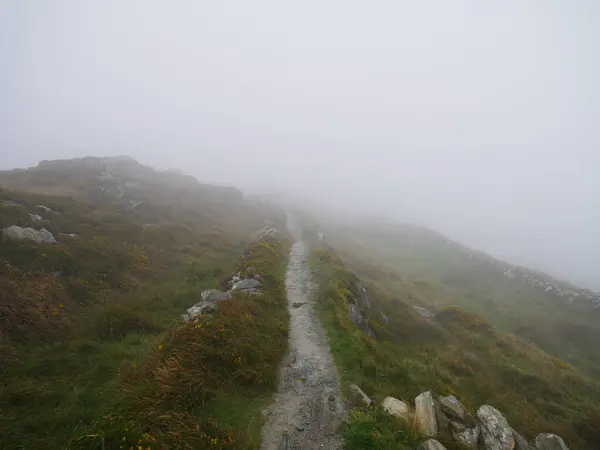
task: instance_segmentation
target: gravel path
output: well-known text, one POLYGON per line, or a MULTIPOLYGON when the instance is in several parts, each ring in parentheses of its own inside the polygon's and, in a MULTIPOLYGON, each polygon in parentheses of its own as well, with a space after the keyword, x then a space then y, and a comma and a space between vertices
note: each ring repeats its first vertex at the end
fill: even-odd
POLYGON ((312 450, 320 449, 337 450, 342 448, 342 440, 339 432, 344 414, 344 408, 340 393, 339 378, 330 351, 325 333, 315 313, 313 302, 313 295, 315 288, 311 272, 307 267, 308 247, 301 239, 301 232, 292 219, 288 217, 288 225, 295 241, 291 250, 286 278, 287 299, 290 317, 289 352, 282 365, 279 388, 272 405, 266 412, 266 422, 263 432, 262 450, 312 450))

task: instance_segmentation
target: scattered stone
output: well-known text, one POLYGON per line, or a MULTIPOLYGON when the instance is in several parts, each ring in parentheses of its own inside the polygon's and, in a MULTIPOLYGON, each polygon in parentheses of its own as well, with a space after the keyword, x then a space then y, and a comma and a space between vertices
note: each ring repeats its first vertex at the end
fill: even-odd
POLYGON ((535 443, 537 450, 569 450, 562 438, 554 434, 548 433, 541 433, 535 438, 535 443))
POLYGON ((45 211, 46 212, 50 213, 55 212, 52 209, 43 205, 36 205, 36 207, 45 211))
POLYGON ((29 213, 29 216, 32 221, 42 221, 44 220, 40 215, 36 214, 29 213))
POLYGON ((471 427, 476 425, 476 421, 473 417, 456 397, 452 395, 447 396, 439 398, 439 402, 441 410, 449 417, 466 425, 471 427))
POLYGON ((417 450, 447 450, 445 446, 444 446, 438 441, 434 439, 430 439, 420 444, 417 450))
POLYGON ((31 240, 38 243, 49 244, 56 244, 57 242, 52 233, 44 228, 38 231, 34 229, 29 227, 25 228, 18 226, 14 225, 8 227, 3 230, 3 233, 6 238, 17 240, 31 240))
POLYGON ((304 431, 304 427, 300 425, 296 427, 296 430, 300 432, 304 431))
POLYGON ((468 448, 477 448, 477 445, 480 434, 480 426, 476 426, 473 428, 467 428, 462 431, 457 431, 453 433, 453 436, 456 441, 462 445, 468 448))
POLYGON ((201 293, 201 297, 202 301, 206 301, 214 303, 219 302, 217 301, 227 300, 231 298, 231 294, 228 292, 224 292, 212 289, 206 290, 201 293))
POLYGON ((525 438, 518 433, 513 429, 512 428, 513 435, 515 442, 515 450, 534 450, 534 448, 527 442, 525 438))
POLYGON ((291 305, 295 308, 298 308, 303 306, 307 303, 305 302, 295 302, 291 305))
POLYGON ((489 405, 482 405, 477 412, 477 416, 481 422, 481 434, 485 450, 513 450, 515 446, 515 441, 512 430, 503 415, 496 409, 489 405))
POLYGON ((372 403, 371 399, 364 393, 358 385, 354 384, 353 384, 349 386, 349 388, 351 392, 357 400, 358 400, 365 406, 369 407, 372 403))
POLYGON ((182 315, 183 322, 189 322, 193 320, 202 315, 213 314, 219 309, 215 303, 208 301, 202 301, 197 303, 188 309, 187 310, 187 314, 182 315))
POLYGON ((22 208, 22 205, 16 203, 12 201, 3 201, 2 203, 2 207, 13 207, 22 208))
POLYGON ((429 391, 425 391, 415 398, 415 416, 418 429, 427 436, 432 437, 436 435, 438 430, 435 409, 435 404, 432 393, 429 391))
POLYGON ((233 288, 232 286, 232 291, 244 290, 255 289, 259 288, 262 284, 257 280, 253 278, 252 278, 250 279, 244 279, 234 283, 233 288))
POLYGON ((425 318, 431 318, 433 315, 430 311, 423 307, 417 305, 413 305, 412 307, 415 312, 421 316, 425 318))
POLYGON ((410 412, 409 407, 406 403, 393 397, 386 397, 382 403, 382 408, 389 414, 404 420, 408 420, 410 412))

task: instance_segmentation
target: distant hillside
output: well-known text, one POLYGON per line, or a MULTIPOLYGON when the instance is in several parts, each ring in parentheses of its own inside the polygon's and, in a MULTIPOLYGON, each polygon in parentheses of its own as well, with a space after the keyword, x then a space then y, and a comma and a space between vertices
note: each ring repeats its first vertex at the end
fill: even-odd
POLYGON ((592 376, 600 377, 600 356, 595 349, 595 343, 600 340, 600 309, 598 305, 599 294, 557 280, 540 272, 517 266, 498 260, 484 253, 471 250, 432 231, 409 225, 363 223, 338 225, 322 223, 317 226, 327 242, 336 248, 348 265, 362 275, 371 277, 383 288, 395 292, 411 291, 411 297, 405 299, 408 303, 434 307, 457 305, 482 316, 498 327, 532 341, 548 352, 575 365, 592 376))
POLYGON ((156 171, 128 157, 43 161, 37 167, 0 172, 0 400, 0 448, 145 448, 200 448, 218 437, 245 444, 259 440, 260 420, 253 419, 276 380, 276 364, 285 349, 285 299, 281 292, 281 275, 286 256, 285 218, 282 209, 257 198, 248 198, 235 188, 207 185, 178 171, 156 171), (218 315, 201 329, 194 323, 182 324, 182 313, 201 300, 203 290, 226 286, 233 275, 248 268, 262 271, 264 291, 262 297, 242 298, 226 315, 218 315), (262 340, 262 332, 272 335, 271 345, 251 349, 246 340, 262 340), (277 237, 260 240, 267 224, 280 230, 277 237), (239 372, 238 399, 226 374, 239 372), (216 330, 222 330, 220 344, 208 345, 216 330), (242 400, 246 415, 227 415, 227 411, 239 409, 242 400), (260 316, 261 328, 257 330, 251 319, 260 316), (249 362, 239 367, 232 354, 249 362), (179 378, 183 365, 191 379, 179 378), (208 363, 200 368, 193 365, 204 357, 208 363), (214 396, 219 398, 219 409, 215 409, 214 396))

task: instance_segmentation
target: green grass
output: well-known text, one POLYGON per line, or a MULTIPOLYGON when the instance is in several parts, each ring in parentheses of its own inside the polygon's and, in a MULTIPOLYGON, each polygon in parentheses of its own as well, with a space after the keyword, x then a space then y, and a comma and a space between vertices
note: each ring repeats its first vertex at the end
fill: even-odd
MULTIPOLYGON (((355 272, 347 268, 333 249, 314 245, 311 262, 319 272, 319 309, 344 386, 356 383, 378 404, 389 395, 413 404, 415 396, 428 389, 440 395, 455 394, 473 413, 481 404, 491 404, 503 412, 512 426, 530 440, 541 432, 553 432, 560 435, 574 448, 597 448, 600 442, 596 430, 600 386, 588 377, 518 337, 503 333, 489 324, 481 317, 457 307, 443 308, 436 316, 435 322, 430 322, 415 314, 402 299, 418 294, 407 291, 388 291, 368 282, 368 277, 361 280, 366 285, 373 306, 368 313, 368 320, 378 339, 372 339, 354 325, 350 318, 349 310, 352 297, 358 297, 355 272), (381 311, 389 317, 389 324, 382 323, 381 311)), ((346 435, 346 446, 350 448, 393 448, 394 442, 389 436, 396 432, 404 436, 403 428, 393 421, 377 423, 377 433, 368 435, 370 417, 358 416, 360 420, 352 420, 346 435)), ((418 439, 409 434, 406 439, 418 439)))

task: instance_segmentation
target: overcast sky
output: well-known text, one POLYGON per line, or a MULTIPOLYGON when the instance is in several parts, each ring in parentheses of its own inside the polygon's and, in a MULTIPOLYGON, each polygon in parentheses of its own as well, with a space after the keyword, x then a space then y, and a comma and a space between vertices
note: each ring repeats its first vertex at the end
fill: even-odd
POLYGON ((600 289, 600 4, 597 0, 482 0, 298 1, 66 1, 0 0, 0 168, 32 166, 42 159, 128 154, 155 167, 177 167, 204 180, 248 189, 287 189, 342 208, 374 212, 425 224, 460 241, 517 263, 524 263, 600 289))

